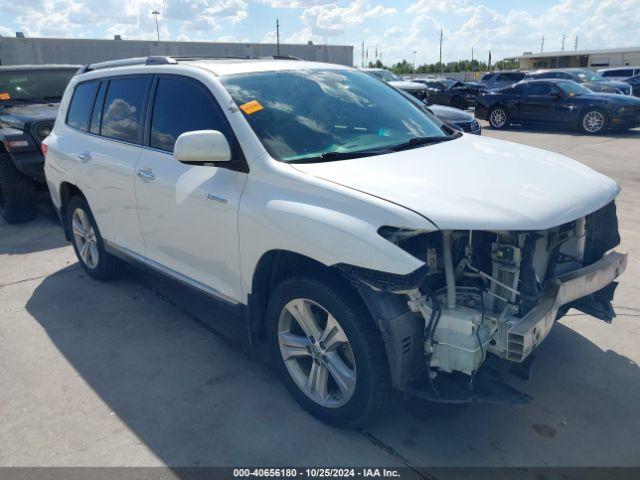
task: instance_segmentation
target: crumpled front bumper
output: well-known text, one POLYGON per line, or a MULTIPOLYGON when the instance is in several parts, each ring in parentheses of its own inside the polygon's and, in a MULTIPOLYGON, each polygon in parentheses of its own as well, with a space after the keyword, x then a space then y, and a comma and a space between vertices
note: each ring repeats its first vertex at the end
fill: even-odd
POLYGON ((607 254, 600 260, 586 267, 560 276, 548 282, 539 304, 530 311, 521 319, 510 326, 507 332, 507 359, 516 362, 522 362, 544 339, 554 325, 560 307, 600 290, 608 285, 624 272, 627 262, 627 254, 613 251, 607 254))

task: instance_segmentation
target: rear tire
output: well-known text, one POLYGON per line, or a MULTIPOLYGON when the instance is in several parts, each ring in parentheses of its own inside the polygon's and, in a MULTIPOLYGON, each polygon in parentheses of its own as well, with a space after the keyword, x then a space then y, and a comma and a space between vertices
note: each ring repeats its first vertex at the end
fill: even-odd
POLYGON ((339 287, 329 278, 293 277, 283 281, 274 291, 269 302, 267 313, 270 346, 279 372, 288 390, 301 406, 321 420, 334 425, 351 426, 359 424, 369 415, 383 406, 392 396, 388 364, 382 338, 368 312, 357 296, 339 287))
POLYGON ((102 281, 109 280, 119 275, 123 266, 122 262, 116 257, 106 252, 101 235, 86 199, 81 194, 72 198, 66 207, 67 219, 66 219, 75 252, 82 267, 92 278, 102 281))
POLYGON ((505 129, 509 127, 511 122, 510 116, 508 112, 504 107, 500 106, 496 106, 489 110, 487 118, 492 128, 498 130, 505 129))
POLYGON ((16 224, 33 220, 38 216, 38 206, 37 202, 38 190, 35 181, 19 172, 13 163, 9 155, 5 153, 0 155, 0 214, 9 224, 16 224))

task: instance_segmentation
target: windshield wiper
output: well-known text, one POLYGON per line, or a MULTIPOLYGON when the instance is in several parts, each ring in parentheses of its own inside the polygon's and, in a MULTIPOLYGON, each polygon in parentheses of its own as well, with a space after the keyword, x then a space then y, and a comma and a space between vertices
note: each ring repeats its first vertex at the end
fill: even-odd
POLYGON ((454 134, 449 136, 439 137, 414 137, 407 141, 387 148, 386 150, 395 152, 409 149, 414 148, 421 146, 429 145, 451 140, 459 136, 454 134))
POLYGON ((316 163, 324 161, 334 161, 359 158, 363 157, 379 155, 389 153, 387 149, 382 150, 372 150, 352 151, 344 152, 334 151, 324 152, 319 156, 303 158, 288 161, 290 163, 316 163))

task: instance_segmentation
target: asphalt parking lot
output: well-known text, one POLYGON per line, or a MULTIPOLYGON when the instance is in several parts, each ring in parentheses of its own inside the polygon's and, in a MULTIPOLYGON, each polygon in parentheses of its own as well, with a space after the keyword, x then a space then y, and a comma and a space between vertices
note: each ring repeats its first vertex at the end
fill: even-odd
POLYGON ((358 430, 339 430, 320 423, 300 409, 264 362, 260 350, 248 353, 233 318, 201 297, 159 279, 134 271, 111 283, 99 283, 85 277, 54 218, 43 214, 35 222, 14 227, 0 222, 0 466, 208 466, 253 465, 572 466, 640 466, 640 416, 637 409, 640 390, 640 130, 591 138, 575 132, 558 133, 517 129, 497 133, 486 128, 485 135, 548 149, 573 157, 618 181, 623 189, 617 204, 624 250, 630 252, 628 267, 614 301, 619 315, 611 326, 576 312, 562 319, 539 349, 531 382, 513 382, 536 399, 526 406, 476 405, 452 408, 411 399, 397 403, 358 430))

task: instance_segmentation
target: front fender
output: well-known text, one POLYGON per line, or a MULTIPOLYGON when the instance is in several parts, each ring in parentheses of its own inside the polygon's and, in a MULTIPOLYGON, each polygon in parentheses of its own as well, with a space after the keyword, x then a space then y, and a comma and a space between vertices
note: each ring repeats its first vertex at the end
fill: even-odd
POLYGON ((244 291, 250 292, 254 270, 262 256, 271 250, 285 250, 311 258, 326 266, 345 264, 393 274, 406 275, 420 268, 425 263, 378 235, 378 229, 385 225, 433 231, 437 228, 426 219, 404 208, 369 195, 330 183, 296 171, 294 175, 302 178, 296 182, 278 182, 277 188, 273 183, 254 177, 249 179, 241 202, 239 220, 241 267, 244 291))

